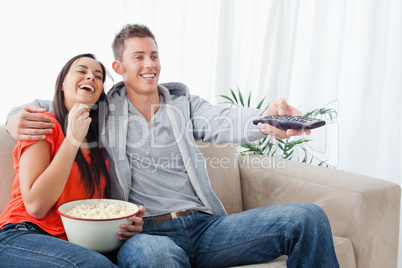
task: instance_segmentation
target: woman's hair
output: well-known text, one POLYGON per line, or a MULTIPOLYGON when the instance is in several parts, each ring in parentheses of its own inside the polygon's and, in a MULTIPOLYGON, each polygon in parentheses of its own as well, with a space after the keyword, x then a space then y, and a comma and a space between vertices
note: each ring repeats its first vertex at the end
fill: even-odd
MULTIPOLYGON (((78 150, 75 160, 81 173, 81 178, 90 199, 95 194, 95 190, 101 193, 101 173, 106 179, 106 189, 105 193, 106 197, 110 197, 110 176, 106 165, 104 152, 100 146, 100 132, 106 123, 107 117, 108 117, 109 105, 104 89, 103 88, 99 99, 92 108, 90 112, 90 116, 92 120, 86 137, 88 142, 91 154, 91 166, 86 160, 81 150, 78 150)), ((56 118, 62 128, 64 135, 66 135, 66 133, 68 122, 68 111, 65 105, 65 99, 62 87, 64 80, 75 61, 84 57, 90 58, 95 60, 100 64, 103 74, 102 79, 103 85, 105 82, 107 72, 103 64, 97 60, 93 54, 80 54, 70 59, 61 70, 56 81, 53 103, 56 118)))
POLYGON ((142 38, 147 37, 151 37, 157 45, 154 34, 152 32, 147 26, 139 24, 127 24, 117 33, 112 44, 112 48, 114 55, 115 60, 122 61, 123 59, 123 54, 125 46, 125 40, 132 37, 140 37, 142 38))

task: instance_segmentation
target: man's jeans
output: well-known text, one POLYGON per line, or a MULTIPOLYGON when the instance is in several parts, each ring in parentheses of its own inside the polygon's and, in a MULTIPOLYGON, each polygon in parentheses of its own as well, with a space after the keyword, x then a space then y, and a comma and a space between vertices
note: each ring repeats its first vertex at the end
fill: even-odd
MULTIPOLYGON (((291 204, 265 207, 251 210, 236 214, 215 217, 203 214, 196 214, 152 225, 144 226, 143 233, 135 236, 126 241, 120 249, 118 256, 119 267, 225 267, 270 261, 282 255, 288 255, 287 267, 309 267, 326 268, 339 267, 334 249, 331 230, 327 217, 321 208, 313 204, 295 203, 291 204)), ((147 220, 152 221, 151 216, 147 220)))
POLYGON ((8 224, 0 230, 0 267, 49 267, 91 267, 95 268, 104 267, 116 267, 110 260, 101 254, 74 244, 58 238, 51 236, 35 225, 30 223, 8 224))

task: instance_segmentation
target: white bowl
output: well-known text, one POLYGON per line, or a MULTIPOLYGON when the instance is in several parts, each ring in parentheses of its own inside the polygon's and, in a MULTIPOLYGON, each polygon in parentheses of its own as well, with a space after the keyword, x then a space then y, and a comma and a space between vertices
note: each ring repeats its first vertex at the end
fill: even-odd
POLYGON ((80 200, 69 202, 59 206, 58 211, 61 217, 66 234, 69 241, 89 249, 102 253, 112 251, 120 247, 123 241, 120 241, 117 233, 120 229, 121 224, 132 224, 127 218, 137 214, 138 212, 138 206, 132 203, 120 200, 108 199, 86 199, 84 200, 80 200), (94 204, 99 202, 108 203, 122 203, 128 207, 134 209, 135 213, 129 215, 124 217, 103 219, 87 219, 74 217, 66 215, 66 212, 71 208, 77 205, 86 204, 94 204))

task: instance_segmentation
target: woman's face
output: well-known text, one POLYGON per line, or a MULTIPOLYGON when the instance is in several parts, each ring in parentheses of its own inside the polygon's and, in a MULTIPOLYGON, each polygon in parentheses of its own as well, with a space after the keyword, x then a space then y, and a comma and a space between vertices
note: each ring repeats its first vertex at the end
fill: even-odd
POLYGON ((90 108, 97 102, 103 90, 103 76, 105 75, 102 71, 101 65, 95 60, 91 58, 83 57, 78 59, 72 64, 68 73, 64 79, 62 86, 62 90, 64 93, 65 101, 65 105, 68 110, 72 108, 75 103, 80 103, 87 104, 90 108))

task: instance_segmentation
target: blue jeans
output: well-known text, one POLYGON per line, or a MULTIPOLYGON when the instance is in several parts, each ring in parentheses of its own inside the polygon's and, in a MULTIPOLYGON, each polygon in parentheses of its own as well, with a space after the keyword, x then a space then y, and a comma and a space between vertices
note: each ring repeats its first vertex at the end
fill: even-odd
POLYGON ((92 267, 96 268, 103 267, 117 267, 107 258, 101 254, 66 241, 52 236, 45 232, 40 228, 33 224, 29 223, 18 223, 4 226, 0 231, 0 267, 52 267, 92 267))
POLYGON ((126 241, 120 249, 117 258, 120 267, 224 267, 271 261, 282 255, 288 255, 287 267, 309 267, 326 268, 339 267, 334 248, 331 230, 327 217, 322 209, 316 205, 303 203, 285 204, 254 209, 240 213, 222 216, 213 216, 202 214, 196 214, 152 225, 144 226, 143 233, 135 236, 126 241))

